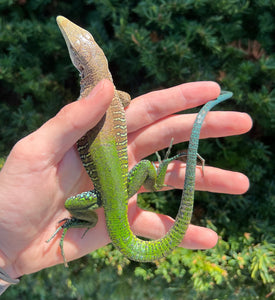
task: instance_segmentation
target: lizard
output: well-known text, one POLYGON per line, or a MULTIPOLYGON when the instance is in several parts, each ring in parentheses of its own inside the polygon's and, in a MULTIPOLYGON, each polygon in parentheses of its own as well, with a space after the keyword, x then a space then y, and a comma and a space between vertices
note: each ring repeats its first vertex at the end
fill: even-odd
MULTIPOLYGON (((124 109, 130 102, 130 96, 126 93, 115 89, 112 101, 104 116, 98 124, 77 141, 77 147, 82 162, 94 185, 94 189, 68 198, 65 203, 65 207, 71 214, 70 218, 63 219, 64 223, 57 229, 47 242, 51 240, 59 231, 63 230, 60 240, 60 246, 65 266, 67 266, 63 245, 65 234, 69 228, 86 228, 84 234, 97 223, 97 215, 95 209, 103 205, 108 233, 112 243, 129 259, 141 262, 151 262, 166 256, 182 241, 191 219, 193 207, 195 182, 195 173, 200 132, 203 121, 208 111, 217 104, 231 97, 231 92, 222 91, 218 98, 205 104, 198 114, 193 126, 189 143, 186 166, 186 172, 183 191, 180 206, 173 226, 164 237, 156 240, 145 241, 139 238, 131 231, 127 215, 128 199, 137 193, 142 184, 147 190, 156 191, 165 186, 164 181, 167 168, 169 163, 183 155, 182 153, 169 158, 172 141, 163 161, 158 155, 159 164, 158 168, 148 160, 142 160, 128 172, 127 141, 127 128, 124 109)), ((87 96, 99 81, 106 78, 113 82, 112 76, 108 67, 108 62, 102 49, 98 46, 93 37, 89 32, 62 16, 57 16, 57 22, 65 40, 72 62, 79 72, 81 77, 80 86, 80 98, 87 96)))

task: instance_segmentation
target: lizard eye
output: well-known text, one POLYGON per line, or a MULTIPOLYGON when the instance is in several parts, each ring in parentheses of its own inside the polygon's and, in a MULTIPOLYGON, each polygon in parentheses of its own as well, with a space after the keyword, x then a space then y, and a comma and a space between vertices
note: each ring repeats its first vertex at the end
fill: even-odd
POLYGON ((80 77, 83 78, 84 76, 84 67, 81 65, 79 65, 78 69, 80 73, 80 77))

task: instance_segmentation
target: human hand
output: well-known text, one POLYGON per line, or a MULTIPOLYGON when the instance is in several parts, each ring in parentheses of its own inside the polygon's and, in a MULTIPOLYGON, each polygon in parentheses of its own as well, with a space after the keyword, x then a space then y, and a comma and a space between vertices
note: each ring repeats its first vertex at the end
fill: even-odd
MULTIPOLYGON (((44 242, 53 234, 58 225, 58 221, 70 216, 64 207, 64 202, 69 196, 91 189, 92 185, 73 144, 88 130, 96 125, 105 112, 112 99, 113 87, 109 81, 103 80, 87 98, 71 103, 63 108, 59 113, 40 128, 17 143, 12 150, 0 174, 0 234, 0 266, 13 278, 36 271, 63 262, 59 247, 59 236, 49 243, 44 242)), ((196 82, 181 85, 168 89, 147 94, 134 99, 126 111, 128 131, 128 151, 130 168, 144 157, 168 146, 172 136, 175 143, 188 140, 196 114, 184 115, 171 115, 176 112, 203 104, 217 97, 220 93, 219 86, 212 82, 196 82)), ((96 226, 88 231, 84 238, 81 237, 85 229, 69 229, 64 242, 64 251, 68 261, 82 256, 110 242, 105 223, 103 208, 97 210, 99 219, 96 226)), ((249 185, 247 177, 242 174, 205 166, 204 177, 199 169, 196 175, 196 189, 233 194, 245 193, 249 185)), ((248 131, 252 124, 250 117, 246 114, 235 112, 209 112, 201 130, 201 138, 225 136, 240 134, 248 131)), ((173 219, 167 216, 141 210, 136 204, 136 197, 131 197, 128 214, 131 227, 135 234, 155 239, 164 235, 173 224, 173 219)), ((213 247, 217 241, 217 234, 209 229, 190 225, 180 246, 193 249, 204 249, 213 247)), ((184 178, 184 163, 174 162, 169 167, 165 184, 182 189, 184 178)))

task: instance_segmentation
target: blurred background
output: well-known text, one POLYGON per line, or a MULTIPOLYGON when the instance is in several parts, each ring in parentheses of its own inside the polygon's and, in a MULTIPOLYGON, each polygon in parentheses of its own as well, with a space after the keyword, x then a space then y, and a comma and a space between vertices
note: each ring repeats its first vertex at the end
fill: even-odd
MULTIPOLYGON (((90 0, 69 2, 56 0, 0 0, 0 155, 2 164, 14 144, 21 138, 37 128, 56 113, 65 104, 75 100, 79 94, 79 75, 70 60, 66 46, 55 20, 57 15, 63 15, 90 31, 107 56, 117 89, 128 91, 134 97, 149 91, 170 87, 181 83, 202 80, 215 80, 224 88, 235 93, 232 99, 218 106, 218 110, 234 110, 246 112, 253 116, 254 128, 247 134, 235 137, 201 140, 199 153, 206 159, 207 164, 244 173, 249 177, 251 185, 249 191, 241 196, 196 192, 193 223, 214 229, 220 235, 220 241, 215 248, 205 251, 193 251, 179 248, 166 258, 154 263, 142 264, 129 261, 110 245, 96 251, 70 264, 68 269, 61 265, 22 278, 21 283, 7 290, 0 299, 141 299, 275 299, 274 279, 275 275, 275 184, 274 180, 275 116, 275 0, 227 1, 157 0, 90 0)), ((178 209, 181 190, 139 195, 139 203, 144 208, 175 216, 178 209)), ((185 149, 188 145, 181 145, 173 151, 185 149)))

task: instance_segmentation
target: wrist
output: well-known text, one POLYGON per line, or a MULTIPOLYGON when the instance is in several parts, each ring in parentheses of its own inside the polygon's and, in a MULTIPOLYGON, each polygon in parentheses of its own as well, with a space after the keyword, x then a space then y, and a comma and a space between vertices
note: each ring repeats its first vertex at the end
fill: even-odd
POLYGON ((0 284, 7 283, 11 284, 15 284, 19 283, 20 279, 15 277, 17 276, 13 276, 4 269, 0 267, 0 284))
POLYGON ((19 279, 15 279, 11 277, 10 276, 4 269, 0 268, 0 295, 5 292, 5 291, 10 285, 19 283, 20 280, 19 279))
POLYGON ((8 283, 15 284, 19 282, 19 281, 17 278, 21 277, 20 276, 15 270, 14 266, 6 259, 3 257, 3 252, 0 252, 2 255, 0 255, 0 280, 3 281, 10 282, 8 283), (5 280, 6 279, 8 280, 5 280))

